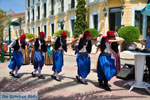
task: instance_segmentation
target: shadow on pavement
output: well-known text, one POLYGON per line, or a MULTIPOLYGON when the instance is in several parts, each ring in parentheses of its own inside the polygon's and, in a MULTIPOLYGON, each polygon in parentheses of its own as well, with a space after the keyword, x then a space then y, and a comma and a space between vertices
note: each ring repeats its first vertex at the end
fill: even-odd
POLYGON ((113 96, 107 95, 103 96, 105 95, 96 95, 101 93, 105 91, 92 91, 94 92, 81 93, 77 93, 77 94, 66 97, 64 96, 58 96, 52 97, 54 96, 45 97, 39 96, 39 99, 42 100, 113 100, 111 99, 115 100, 113 99, 117 100, 121 100, 123 98, 129 99, 130 100, 132 98, 139 98, 144 99, 144 96, 119 96, 111 95, 113 96))
MULTIPOLYGON (((115 84, 116 86, 124 88, 128 90, 130 89, 130 86, 129 85, 125 86, 123 86, 124 84, 128 82, 132 81, 134 80, 127 80, 129 81, 125 80, 118 80, 114 82, 114 86, 115 84)), ((133 88, 131 92, 133 92, 137 93, 141 95, 149 95, 147 91, 144 89, 140 89, 142 88, 138 89, 140 88, 134 88, 134 90, 133 88)))

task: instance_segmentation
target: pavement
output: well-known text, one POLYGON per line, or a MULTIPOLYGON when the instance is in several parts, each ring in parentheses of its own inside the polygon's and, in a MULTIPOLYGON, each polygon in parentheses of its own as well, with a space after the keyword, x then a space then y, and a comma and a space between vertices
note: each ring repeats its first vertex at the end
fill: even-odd
MULTIPOLYGON (((50 75, 53 73, 51 69, 53 67, 51 66, 44 65, 42 72, 46 79, 39 79, 36 77, 34 78, 30 75, 33 70, 33 65, 23 65, 19 71, 19 76, 21 76, 21 78, 20 79, 16 79, 11 76, 8 74, 10 70, 8 67, 9 62, 1 63, 0 64, 0 92, 37 92, 38 94, 39 100, 150 100, 150 94, 149 94, 143 89, 139 89, 135 88, 130 92, 128 92, 130 86, 123 86, 123 84, 132 80, 123 80, 119 79, 114 76, 109 83, 109 85, 112 90, 111 92, 103 90, 102 88, 99 88, 97 80, 97 75, 95 71, 96 69, 96 60, 98 56, 98 54, 91 53, 91 63, 92 61, 91 67, 91 71, 87 78, 88 85, 84 85, 77 82, 75 78, 77 71, 76 56, 75 56, 73 51, 72 50, 68 50, 64 57, 64 65, 61 73, 60 74, 61 82, 58 82, 52 79, 50 75)), ((121 57, 122 55, 126 56, 122 58, 125 58, 134 59, 132 55, 128 55, 121 53, 121 57)))

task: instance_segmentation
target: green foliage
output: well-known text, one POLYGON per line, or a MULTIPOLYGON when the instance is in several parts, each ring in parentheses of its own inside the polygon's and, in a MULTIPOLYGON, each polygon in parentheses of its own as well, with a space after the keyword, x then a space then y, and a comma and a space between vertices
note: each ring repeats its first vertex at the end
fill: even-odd
POLYGON ((139 29, 133 26, 128 26, 120 28, 118 32, 119 36, 125 39, 125 42, 129 43, 134 42, 135 42, 139 39, 140 35, 140 33, 139 29))
POLYGON ((92 39, 94 37, 98 37, 98 31, 96 29, 92 28, 88 29, 87 29, 91 34, 92 39))
POLYGON ((87 0, 77 0, 77 6, 76 15, 75 26, 75 30, 74 34, 73 34, 75 38, 79 36, 81 34, 83 34, 84 30, 87 29, 88 26, 86 20, 86 12, 87 12, 85 7, 86 1, 87 0))
MULTIPOLYGON (((4 39, 4 35, 3 31, 6 26, 8 19, 9 19, 5 11, 4 11, 0 9, 0 41, 2 41, 3 43, 4 39)), ((6 38, 6 33, 5 36, 6 38)))
POLYGON ((61 36, 62 32, 66 32, 68 37, 70 37, 70 32, 66 30, 60 30, 58 31, 53 34, 53 38, 59 36, 61 36))
POLYGON ((27 39, 31 39, 35 37, 34 34, 31 33, 27 33, 25 34, 27 39))
MULTIPOLYGON (((4 61, 8 61, 10 59, 5 57, 4 56, 4 61)), ((0 62, 2 58, 0 55, 0 62)))

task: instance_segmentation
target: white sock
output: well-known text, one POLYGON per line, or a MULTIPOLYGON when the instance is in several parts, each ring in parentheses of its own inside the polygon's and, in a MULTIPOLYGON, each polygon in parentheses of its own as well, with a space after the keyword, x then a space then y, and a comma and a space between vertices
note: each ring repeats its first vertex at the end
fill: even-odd
POLYGON ((38 75, 41 76, 41 69, 42 68, 38 67, 38 75))
POLYGON ((14 70, 12 70, 11 73, 14 73, 14 70))
POLYGON ((55 71, 55 75, 58 80, 59 78, 58 73, 56 69, 55 71))
POLYGON ((82 82, 85 82, 85 80, 86 79, 82 78, 82 82))
POLYGON ((18 67, 16 65, 15 72, 15 76, 18 76, 18 67))
POLYGON ((33 74, 36 74, 37 70, 38 69, 34 69, 33 74))

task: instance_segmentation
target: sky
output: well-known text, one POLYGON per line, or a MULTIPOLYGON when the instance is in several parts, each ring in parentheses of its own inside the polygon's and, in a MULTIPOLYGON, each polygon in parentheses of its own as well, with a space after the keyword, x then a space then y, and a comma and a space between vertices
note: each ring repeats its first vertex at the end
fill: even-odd
POLYGON ((25 12, 25 0, 0 0, 0 9, 1 9, 7 12, 8 11, 11 9, 16 13, 25 12))

